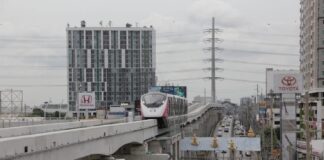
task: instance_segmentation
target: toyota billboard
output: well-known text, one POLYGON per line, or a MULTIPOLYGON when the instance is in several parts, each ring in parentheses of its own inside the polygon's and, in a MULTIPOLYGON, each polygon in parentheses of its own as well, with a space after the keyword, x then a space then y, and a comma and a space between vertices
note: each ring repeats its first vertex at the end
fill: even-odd
POLYGON ((285 74, 275 73, 273 78, 274 82, 273 85, 273 89, 274 93, 300 93, 303 91, 302 76, 302 75, 298 73, 292 74, 285 73, 287 74, 285 74))
POLYGON ((91 92, 87 93, 79 93, 79 108, 82 109, 95 109, 95 103, 96 105, 95 100, 96 100, 95 98, 95 94, 94 92, 91 92))

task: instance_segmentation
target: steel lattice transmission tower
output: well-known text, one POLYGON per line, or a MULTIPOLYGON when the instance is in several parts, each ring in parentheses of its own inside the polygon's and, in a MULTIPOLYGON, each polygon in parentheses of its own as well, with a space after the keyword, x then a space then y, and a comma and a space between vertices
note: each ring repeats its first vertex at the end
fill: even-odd
POLYGON ((222 48, 216 47, 216 43, 218 43, 222 42, 222 39, 218 38, 215 37, 215 34, 221 32, 221 29, 217 28, 215 28, 215 19, 213 16, 212 21, 212 28, 205 30, 209 33, 211 33, 211 38, 208 38, 207 41, 211 43, 211 47, 206 49, 207 51, 211 51, 211 59, 208 60, 211 61, 211 68, 207 68, 211 71, 211 77, 207 77, 211 80, 211 90, 212 102, 215 103, 216 101, 216 80, 219 79, 223 79, 220 77, 216 77, 216 71, 218 70, 222 70, 221 68, 217 68, 216 65, 216 61, 223 61, 220 59, 216 58, 216 51, 218 52, 223 50, 222 48))
POLYGON ((6 90, 0 90, 0 114, 4 113, 8 113, 13 114, 22 113, 23 111, 23 92, 22 90, 18 90, 8 89, 6 90))

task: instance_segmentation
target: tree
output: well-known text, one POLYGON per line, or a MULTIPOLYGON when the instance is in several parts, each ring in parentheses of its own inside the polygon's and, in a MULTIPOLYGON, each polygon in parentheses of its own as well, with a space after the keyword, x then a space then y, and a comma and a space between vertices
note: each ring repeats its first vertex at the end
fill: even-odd
POLYGON ((35 116, 43 117, 44 115, 44 111, 42 109, 38 108, 33 108, 33 110, 32 115, 35 116))
POLYGON ((54 117, 59 117, 59 113, 60 115, 59 111, 55 111, 54 113, 54 117))

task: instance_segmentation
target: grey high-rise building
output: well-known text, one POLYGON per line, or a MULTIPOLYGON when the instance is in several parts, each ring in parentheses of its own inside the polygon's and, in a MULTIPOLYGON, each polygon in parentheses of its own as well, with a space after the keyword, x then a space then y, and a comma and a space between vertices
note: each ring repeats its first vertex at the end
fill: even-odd
POLYGON ((305 91, 308 91, 310 99, 309 102, 311 107, 310 111, 314 113, 310 118, 317 125, 313 127, 316 128, 316 136, 312 137, 320 140, 324 138, 323 126, 324 128, 324 0, 301 0, 300 2, 301 6, 300 11, 300 70, 303 75, 303 78, 305 91))
POLYGON ((96 102, 96 107, 108 107, 111 105, 117 105, 123 103, 134 104, 135 101, 140 99, 141 95, 147 92, 150 87, 155 85, 156 52, 155 48, 155 30, 151 27, 133 27, 129 24, 126 24, 126 27, 86 27, 85 21, 81 21, 81 27, 67 27, 67 44, 68 66, 68 92, 69 108, 71 112, 75 114, 76 108, 76 100, 78 92, 95 92, 96 102))
POLYGON ((303 75, 304 83, 304 88, 308 90, 316 90, 319 88, 324 88, 324 0, 319 1, 311 0, 301 0, 300 3, 301 4, 300 13, 300 69, 303 75))

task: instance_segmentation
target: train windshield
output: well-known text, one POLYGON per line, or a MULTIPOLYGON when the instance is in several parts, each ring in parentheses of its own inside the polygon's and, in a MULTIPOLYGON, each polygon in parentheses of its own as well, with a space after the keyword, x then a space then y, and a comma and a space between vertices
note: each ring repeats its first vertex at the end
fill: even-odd
POLYGON ((142 100, 144 101, 144 105, 148 107, 151 107, 152 108, 161 106, 166 99, 166 96, 162 94, 147 94, 143 96, 142 100))

